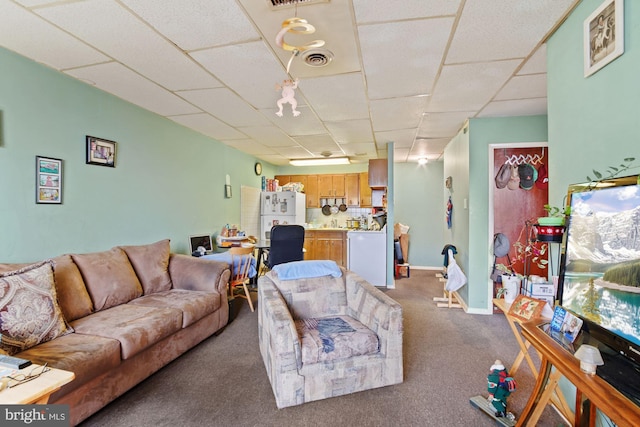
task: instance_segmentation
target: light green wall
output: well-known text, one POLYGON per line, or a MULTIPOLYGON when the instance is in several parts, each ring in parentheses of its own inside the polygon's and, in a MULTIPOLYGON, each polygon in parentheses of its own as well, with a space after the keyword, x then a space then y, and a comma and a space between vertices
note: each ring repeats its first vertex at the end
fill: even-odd
MULTIPOLYGON (((603 171, 611 165, 617 165, 626 157, 634 157, 640 160, 640 153, 636 128, 640 120, 640 110, 637 105, 640 98, 640 84, 637 76, 640 65, 640 1, 624 1, 625 15, 624 25, 625 53, 589 77, 584 78, 582 41, 584 20, 601 4, 603 0, 583 0, 563 24, 547 42, 549 138, 550 153, 549 168, 549 196, 552 204, 561 205, 570 183, 583 182, 593 169, 603 171)), ((560 384, 567 401, 571 403, 576 389, 564 379, 560 384)), ((611 423, 598 418, 597 425, 608 425, 611 423)), ((638 174, 637 168, 631 172, 638 174)))
POLYGON ((640 122, 640 109, 637 104, 640 99, 640 82, 638 78, 640 67, 640 30, 640 1, 625 1, 625 53, 586 79, 583 70, 583 21, 603 2, 599 0, 583 0, 547 43, 549 138, 550 149, 553 155, 550 159, 549 168, 550 185, 549 191, 552 204, 560 205, 570 183, 583 182, 593 169, 604 171, 610 165, 617 165, 626 157, 634 157, 640 160, 640 152, 637 127, 640 122))
MULTIPOLYGON (((188 249, 188 235, 199 233, 217 233, 225 223, 240 223, 240 184, 260 188, 260 178, 253 173, 254 158, 163 118, 6 50, 0 48, 0 112, 2 121, 0 127, 0 262, 28 262, 71 252, 103 251, 115 245, 149 243, 165 238, 172 239, 172 251, 186 253, 188 249), (63 205, 39 205, 35 203, 35 155, 60 158, 64 160, 63 205), (117 141, 116 168, 110 168, 85 164, 85 135, 117 141), (224 199, 225 174, 231 175, 233 194, 231 199, 224 199)), ((275 173, 273 165, 265 164, 265 174, 275 173)))
POLYGON ((445 242, 455 245, 458 250, 457 261, 467 276, 468 284, 458 292, 469 307, 469 312, 480 313, 491 313, 491 285, 488 279, 491 255, 491 234, 489 228, 489 186, 492 181, 489 174, 489 144, 528 142, 547 142, 547 116, 528 116, 523 117, 488 118, 470 119, 467 133, 463 128, 445 149, 444 176, 452 176, 453 180, 452 198, 454 207, 453 225, 451 230, 445 229, 445 242), (468 208, 464 209, 466 198, 468 208))
POLYGON ((410 226, 409 233, 409 259, 411 266, 442 267, 443 257, 441 253, 444 243, 442 230, 444 221, 445 204, 442 191, 443 185, 443 162, 439 161, 422 166, 415 163, 394 163, 395 190, 394 205, 395 221, 410 226))

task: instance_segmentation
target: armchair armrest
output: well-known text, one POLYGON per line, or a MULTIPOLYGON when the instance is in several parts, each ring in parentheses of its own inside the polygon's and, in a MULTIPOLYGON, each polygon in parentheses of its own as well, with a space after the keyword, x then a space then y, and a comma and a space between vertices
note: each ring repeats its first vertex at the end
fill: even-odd
POLYGON ((358 275, 350 271, 346 271, 345 274, 348 314, 359 321, 377 334, 380 340, 380 352, 387 358, 402 358, 403 323, 402 318, 402 308, 400 304, 376 288, 358 275))
POLYGON ((211 292, 216 291, 226 297, 227 291, 227 286, 231 272, 228 263, 211 260, 202 260, 198 258, 186 255, 178 254, 171 254, 169 262, 169 271, 174 289, 207 291, 211 292))

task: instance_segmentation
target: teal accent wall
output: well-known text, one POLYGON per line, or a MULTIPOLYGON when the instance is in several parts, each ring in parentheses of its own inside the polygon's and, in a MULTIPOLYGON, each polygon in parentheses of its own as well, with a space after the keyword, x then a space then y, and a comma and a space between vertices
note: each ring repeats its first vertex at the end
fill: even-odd
MULTIPOLYGON (((468 284, 458 292, 469 308, 469 312, 480 313, 491 313, 491 283, 487 280, 491 263, 491 238, 492 234, 489 230, 489 185, 494 182, 488 168, 490 151, 489 145, 502 143, 547 142, 547 116, 535 116, 469 119, 468 127, 463 128, 447 147, 445 151, 444 177, 453 176, 453 190, 451 194, 454 207, 453 225, 450 230, 445 229, 445 244, 454 244, 458 250, 457 261, 467 276, 468 284), (468 209, 464 208, 466 198, 468 209)), ((449 196, 445 188, 445 197, 449 196)))
POLYGON ((422 165, 414 163, 394 163, 394 175, 395 179, 394 192, 394 212, 395 222, 410 226, 409 233, 409 261, 412 266, 443 267, 443 257, 441 253, 444 243, 443 231, 445 214, 445 203, 442 190, 444 186, 443 169, 443 161, 438 161, 422 165))
MULTIPOLYGON (((625 14, 624 24, 625 53, 589 77, 584 78, 583 59, 583 22, 601 4, 603 0, 583 0, 547 42, 549 141, 550 152, 549 165, 549 196, 552 204, 561 205, 570 184, 585 181, 587 176, 593 176, 592 169, 603 171, 612 165, 616 166, 626 157, 636 157, 636 165, 640 164, 640 151, 636 127, 640 121, 640 110, 637 105, 640 98, 640 84, 637 76, 640 65, 640 1, 624 1, 625 14)), ((564 379, 559 383, 568 402, 574 402, 575 387, 564 379)), ((599 425, 610 425, 599 416, 595 422, 599 425)), ((629 173, 638 174, 637 166, 629 173)))
MULTIPOLYGON (((0 201, 0 262, 30 262, 65 253, 77 253, 106 250, 116 245, 149 243, 170 237, 172 252, 187 253, 189 234, 206 233, 217 234, 223 225, 240 222, 240 185, 260 188, 260 178, 253 173, 254 158, 166 119, 6 50, 0 48, 0 201), (35 155, 63 158, 63 205, 35 204, 35 155), (85 164, 85 135, 117 141, 116 168, 111 168, 85 164), (233 198, 224 198, 225 174, 231 177, 233 198)), ((264 174, 272 176, 277 169, 272 165, 264 163, 264 174)))

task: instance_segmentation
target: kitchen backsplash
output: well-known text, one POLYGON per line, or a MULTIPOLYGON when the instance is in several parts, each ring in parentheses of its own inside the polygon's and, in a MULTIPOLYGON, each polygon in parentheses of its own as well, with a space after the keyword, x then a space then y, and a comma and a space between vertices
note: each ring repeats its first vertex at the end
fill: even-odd
POLYGON ((347 219, 356 218, 358 219, 363 216, 366 218, 368 214, 370 214, 372 210, 371 208, 354 208, 350 207, 344 212, 340 212, 326 216, 322 212, 321 208, 310 208, 306 209, 306 216, 307 224, 312 228, 332 227, 332 220, 335 220, 337 227, 346 227, 347 219))

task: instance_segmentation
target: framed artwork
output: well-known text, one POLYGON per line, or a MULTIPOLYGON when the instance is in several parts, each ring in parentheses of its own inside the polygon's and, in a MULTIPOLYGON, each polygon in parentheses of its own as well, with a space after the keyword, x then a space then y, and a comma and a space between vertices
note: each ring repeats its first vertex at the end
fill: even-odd
POLYGON ((596 72, 619 56, 624 52, 624 0, 605 0, 584 22, 584 75, 586 77, 596 72))
POLYGON ((529 321, 540 316, 546 302, 543 300, 532 298, 521 294, 516 297, 509 310, 508 314, 517 318, 523 321, 529 321))
POLYGON ((36 203, 41 204, 62 204, 62 160, 60 159, 40 156, 36 156, 36 203))
POLYGON ((91 164, 111 167, 115 167, 116 155, 116 142, 90 136, 86 136, 86 164, 91 164))

